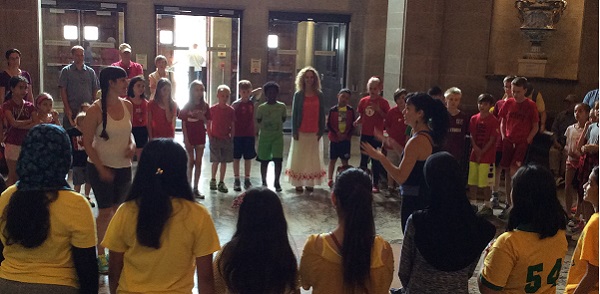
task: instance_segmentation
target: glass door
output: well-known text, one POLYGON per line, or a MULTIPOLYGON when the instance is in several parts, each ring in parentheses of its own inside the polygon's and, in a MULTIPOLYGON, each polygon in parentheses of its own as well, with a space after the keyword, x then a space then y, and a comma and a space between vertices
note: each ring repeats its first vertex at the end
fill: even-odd
POLYGON ((323 91, 326 101, 325 107, 330 107, 337 103, 336 93, 346 85, 345 74, 347 51, 347 33, 350 16, 344 15, 270 12, 268 43, 269 47, 268 56, 268 79, 278 82, 281 88, 279 100, 291 107, 293 93, 295 92, 295 77, 298 71, 307 66, 312 66, 319 72, 323 91))

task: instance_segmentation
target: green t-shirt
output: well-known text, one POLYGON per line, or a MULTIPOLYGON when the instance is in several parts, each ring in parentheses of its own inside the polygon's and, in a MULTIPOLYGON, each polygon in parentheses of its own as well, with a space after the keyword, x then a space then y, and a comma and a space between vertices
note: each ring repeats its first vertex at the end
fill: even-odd
POLYGON ((274 132, 283 133, 283 122, 287 117, 287 108, 285 104, 278 101, 273 104, 263 103, 259 105, 256 111, 256 119, 258 123, 261 132, 274 132))

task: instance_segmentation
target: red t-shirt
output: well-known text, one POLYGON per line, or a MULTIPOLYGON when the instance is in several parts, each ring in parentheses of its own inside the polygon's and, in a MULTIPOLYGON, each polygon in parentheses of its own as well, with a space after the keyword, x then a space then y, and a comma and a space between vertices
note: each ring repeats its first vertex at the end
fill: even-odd
MULTIPOLYGON (((499 116, 500 109, 501 109, 505 102, 505 100, 503 99, 497 101, 494 107, 493 114, 494 116, 497 120, 499 124, 501 119, 499 116)), ((500 136, 496 141, 496 151, 498 151, 502 152, 502 139, 501 134, 500 136)))
POLYGON ((127 97, 130 102, 132 102, 133 108, 132 123, 132 127, 145 127, 147 124, 148 102, 146 99, 141 99, 141 103, 140 104, 136 104, 132 101, 131 97, 127 97))
POLYGON ((254 103, 249 100, 245 102, 240 99, 237 100, 231 105, 235 111, 235 120, 234 137, 251 137, 255 136, 254 109, 254 103))
POLYGON ((192 107, 186 107, 180 112, 179 117, 182 121, 186 128, 186 133, 183 135, 186 135, 189 143, 192 145, 204 145, 206 141, 206 130, 205 125, 207 121, 211 120, 211 116, 210 111, 207 104, 202 105, 196 104, 192 107))
POLYGON ((407 126, 404 122, 404 118, 401 110, 397 105, 389 110, 386 116, 385 123, 384 123, 388 136, 393 139, 402 146, 404 146, 406 141, 406 130, 407 126))
POLYGON ((320 105, 318 96, 309 96, 311 97, 305 96, 304 99, 302 113, 302 120, 299 129, 300 132, 309 133, 317 133, 319 130, 319 116, 320 112, 319 109, 320 105))
POLYGON ((506 127, 505 132, 506 139, 515 144, 521 143, 525 143, 534 123, 536 124, 539 122, 539 118, 536 103, 529 99, 525 99, 522 103, 517 103, 514 98, 508 98, 500 110, 499 117, 504 120, 505 126, 506 127))
MULTIPOLYGON (((496 137, 496 141, 500 137, 499 124, 498 120, 491 114, 482 119, 479 112, 471 117, 470 121, 469 126, 470 133, 475 143, 479 148, 483 148, 489 141, 491 137, 496 137)), ((491 147, 484 153, 481 157, 480 163, 484 163, 491 164, 495 162, 495 148, 491 147)), ((470 161, 476 162, 475 154, 474 152, 471 152, 470 161)))
POLYGON ((223 107, 217 104, 210 108, 211 126, 211 131, 210 136, 221 139, 226 139, 232 137, 232 122, 235 122, 235 110, 231 106, 227 105, 223 107))
POLYGON ((385 115, 383 116, 378 113, 374 110, 372 104, 377 103, 382 111, 386 114, 390 109, 388 101, 382 97, 371 99, 370 96, 364 96, 360 101, 358 105, 358 111, 361 117, 362 124, 361 133, 363 135, 374 136, 374 129, 376 128, 382 132, 384 128, 385 115))
POLYGON ((124 66, 121 59, 119 61, 112 64, 110 65, 113 66, 117 66, 123 68, 127 73, 127 74, 128 79, 141 75, 143 75, 143 68, 141 64, 131 61, 130 60, 129 67, 124 66))
POLYGON ((174 124, 166 119, 166 111, 157 104, 155 100, 151 100, 148 104, 148 110, 152 117, 152 121, 150 122, 152 127, 152 138, 174 138, 175 133, 174 124))
POLYGON ((465 145, 466 135, 469 129, 468 127, 469 116, 462 111, 457 114, 453 116, 448 113, 449 121, 449 126, 445 144, 443 150, 447 151, 451 154, 460 162, 462 161, 465 156, 465 145))
MULTIPOLYGON (((32 118, 32 113, 36 111, 35 106, 31 102, 23 100, 24 104, 20 105, 14 101, 19 98, 15 98, 7 101, 3 103, 2 108, 3 117, 6 117, 5 112, 11 112, 15 120, 28 120, 32 118)), ((28 129, 22 129, 11 126, 10 123, 6 126, 5 143, 16 145, 21 145, 28 132, 28 129)))

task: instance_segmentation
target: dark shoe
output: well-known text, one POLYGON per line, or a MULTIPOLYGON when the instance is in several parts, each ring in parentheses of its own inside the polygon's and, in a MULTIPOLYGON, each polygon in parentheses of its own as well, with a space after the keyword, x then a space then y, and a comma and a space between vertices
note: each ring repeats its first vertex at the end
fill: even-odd
POLYGON ((244 189, 246 190, 251 188, 252 186, 252 184, 249 178, 245 178, 244 183, 244 189))
POLYGON ((280 183, 274 183, 274 187, 276 192, 281 192, 282 190, 280 183))
POLYGON ((205 196, 201 194, 197 188, 194 188, 193 191, 194 196, 199 199, 205 199, 205 196))
POLYGON ((299 193, 302 193, 304 191, 302 186, 297 186, 299 187, 295 187, 295 191, 299 193))
POLYGON ((218 189, 217 184, 215 179, 211 179, 210 182, 209 186, 211 191, 212 189, 213 191, 218 189))
POLYGON ((234 181, 234 191, 239 192, 241 191, 241 184, 239 178, 236 178, 234 181))
POLYGON ((313 192, 314 191, 314 187, 308 187, 307 185, 306 190, 308 192, 313 192))
POLYGON ((220 181, 222 182, 219 182, 218 187, 218 191, 224 193, 228 193, 228 190, 224 183, 224 182, 220 181))
POLYGON ((92 208, 94 208, 96 206, 94 202, 93 202, 89 196, 85 196, 89 203, 92 208))

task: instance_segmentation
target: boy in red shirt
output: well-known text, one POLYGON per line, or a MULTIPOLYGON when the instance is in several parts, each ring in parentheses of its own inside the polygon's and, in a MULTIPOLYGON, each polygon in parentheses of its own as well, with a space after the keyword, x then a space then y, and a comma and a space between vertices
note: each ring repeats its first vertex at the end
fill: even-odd
POLYGON ((231 92, 229 87, 225 85, 220 85, 217 89, 217 93, 218 103, 210 108, 210 115, 212 119, 209 124, 208 132, 210 145, 210 161, 212 164, 212 175, 210 183, 210 190, 216 190, 227 194, 228 190, 224 182, 223 182, 226 170, 226 164, 233 161, 233 149, 232 134, 234 133, 235 113, 234 109, 228 104, 231 92), (218 186, 215 178, 220 163, 220 176, 218 186))
MULTIPOLYGON (((525 94, 527 86, 527 79, 523 77, 517 77, 511 83, 512 98, 508 98, 500 110, 499 115, 501 124, 500 129, 502 136, 503 144, 502 157, 500 165, 509 171, 505 181, 505 187, 508 194, 512 188, 512 177, 520 166, 523 164, 528 148, 539 129, 539 118, 536 104, 531 100, 526 98, 525 94)), ((507 216, 507 209, 511 204, 511 199, 507 196, 507 206, 501 215, 502 219, 507 216)))
MULTIPOLYGON (((500 179, 503 169, 506 177, 508 177, 509 172, 500 166, 500 162, 502 157, 502 144, 503 142, 501 136, 497 139, 496 146, 495 171, 495 181, 494 185, 492 189, 492 208, 500 208, 499 201, 500 203, 499 197, 500 179)), ((504 97, 497 101, 491 111, 495 118, 500 122, 499 112, 505 102, 508 98, 512 97, 511 83, 515 76, 511 75, 507 75, 503 80, 504 97)), ((509 198, 510 191, 506 191, 506 198, 509 198)))
MULTIPOLYGON (((406 143, 406 130, 407 126, 404 122, 404 117, 402 113, 405 107, 405 98, 408 92, 406 89, 397 89, 394 93, 394 99, 396 106, 390 109, 387 114, 384 124, 388 140, 392 140, 403 149, 406 143)), ((386 152, 386 156, 394 165, 399 166, 401 159, 401 152, 394 149, 391 145, 386 142, 384 145, 386 152)), ((388 190, 390 196, 393 194, 397 194, 395 182, 392 177, 388 174, 387 178, 388 190)))
POLYGON ((456 87, 448 88, 444 94, 449 118, 449 125, 448 132, 443 150, 448 151, 459 163, 462 174, 462 178, 466 183, 467 171, 467 165, 465 145, 466 136, 469 129, 468 126, 469 116, 460 110, 459 108, 462 96, 462 91, 456 87))
POLYGON ((477 193, 479 188, 483 190, 484 204, 478 214, 482 216, 489 216, 493 215, 493 211, 490 205, 491 191, 491 187, 494 183, 495 143, 500 136, 499 123, 494 116, 490 113, 490 109, 495 99, 489 94, 480 94, 477 101, 479 113, 472 116, 470 120, 469 127, 471 138, 472 150, 470 156, 468 182, 469 187, 470 199, 477 202, 477 193))
MULTIPOLYGON (((359 116, 354 123, 355 126, 362 125, 360 142, 367 142, 375 148, 380 148, 383 144, 375 138, 375 130, 380 133, 383 132, 385 118, 390 108, 388 102, 380 94, 383 87, 381 80, 377 77, 371 77, 368 81, 367 86, 369 94, 361 99, 358 105, 358 110, 359 116)), ((379 185, 380 174, 383 170, 380 163, 366 155, 361 153, 360 168, 367 170, 367 165, 370 158, 372 165, 373 189, 373 193, 379 193, 379 185)))

